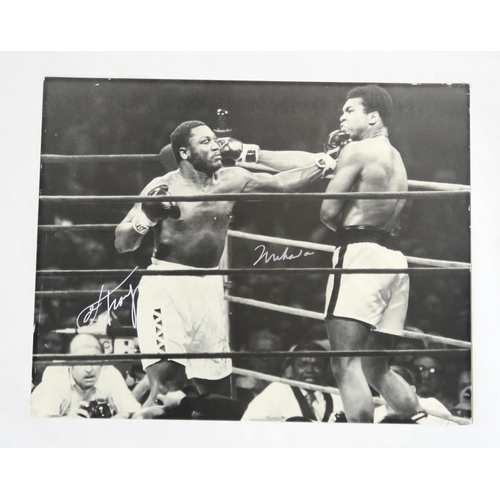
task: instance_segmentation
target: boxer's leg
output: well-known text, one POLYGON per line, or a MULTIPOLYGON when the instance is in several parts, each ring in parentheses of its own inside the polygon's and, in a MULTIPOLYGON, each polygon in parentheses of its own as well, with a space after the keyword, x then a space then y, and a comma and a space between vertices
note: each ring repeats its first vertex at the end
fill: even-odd
MULTIPOLYGON (((374 414, 374 402, 369 386, 364 374, 360 357, 343 357, 332 358, 332 369, 340 390, 343 405, 348 422, 373 422, 374 414)), ((370 331, 368 325, 352 319, 333 317, 327 317, 326 324, 332 350, 364 350, 370 331)))

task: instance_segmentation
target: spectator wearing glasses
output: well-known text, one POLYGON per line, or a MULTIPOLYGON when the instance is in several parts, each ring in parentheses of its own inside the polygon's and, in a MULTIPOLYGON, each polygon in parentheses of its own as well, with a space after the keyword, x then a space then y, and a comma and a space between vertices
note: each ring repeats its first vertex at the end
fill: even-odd
POLYGON ((413 367, 416 377, 416 387, 418 396, 422 398, 435 398, 443 404, 449 409, 453 406, 453 402, 447 394, 446 389, 446 374, 445 369, 441 361, 437 358, 430 355, 417 356, 413 361, 413 367))
MULTIPOLYGON (((50 366, 44 372, 41 383, 34 389, 31 398, 31 417, 99 418, 127 418, 140 409, 140 405, 135 399, 126 384, 120 372, 111 365, 90 364, 71 366, 50 366)), ((79 334, 70 342, 69 353, 76 355, 98 355, 103 353, 103 347, 95 336, 88 334, 79 334)))

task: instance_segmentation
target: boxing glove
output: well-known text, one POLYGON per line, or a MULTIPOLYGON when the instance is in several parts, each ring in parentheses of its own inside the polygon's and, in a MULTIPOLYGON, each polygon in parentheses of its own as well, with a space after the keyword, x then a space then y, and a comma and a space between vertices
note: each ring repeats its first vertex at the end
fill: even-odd
POLYGON ((343 147, 351 141, 351 139, 348 133, 344 131, 340 130, 335 130, 329 134, 327 141, 324 145, 324 152, 329 155, 334 159, 337 159, 343 147))
POLYGON ((257 163, 259 158, 260 147, 256 145, 245 144, 238 140, 230 137, 223 138, 219 138, 217 141, 219 145, 221 156, 223 160, 232 160, 236 162, 252 162, 257 163))
POLYGON ((316 164, 322 171, 322 178, 332 179, 337 165, 337 160, 343 147, 351 141, 349 134, 341 130, 337 130, 330 133, 327 141, 324 145, 324 153, 317 154, 315 158, 316 164))
MULTIPOLYGON (((142 202, 142 211, 133 218, 132 223, 135 230, 141 234, 146 234, 149 230, 152 227, 162 220, 169 218, 177 219, 180 215, 180 210, 178 206, 175 202, 161 201, 163 202, 142 202)), ((163 184, 154 188, 147 193, 147 196, 164 196, 170 194, 168 186, 163 184)))

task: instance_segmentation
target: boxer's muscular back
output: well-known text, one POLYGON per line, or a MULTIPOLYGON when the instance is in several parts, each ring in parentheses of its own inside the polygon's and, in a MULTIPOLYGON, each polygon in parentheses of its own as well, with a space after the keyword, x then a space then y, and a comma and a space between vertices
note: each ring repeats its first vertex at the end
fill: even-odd
MULTIPOLYGON (((362 162, 360 170, 352 190, 354 192, 384 192, 407 191, 408 187, 407 176, 403 161, 399 153, 390 143, 387 137, 375 137, 351 144, 358 149, 358 156, 362 162)), ((343 209, 341 226, 363 225, 376 227, 388 231, 395 231, 399 226, 400 216, 406 200, 392 200, 379 199, 375 200, 349 200, 343 209)))

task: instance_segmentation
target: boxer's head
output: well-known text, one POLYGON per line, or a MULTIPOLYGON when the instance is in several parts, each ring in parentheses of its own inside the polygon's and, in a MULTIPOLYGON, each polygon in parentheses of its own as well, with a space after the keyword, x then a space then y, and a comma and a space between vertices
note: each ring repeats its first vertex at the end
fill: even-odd
POLYGON ((198 121, 188 121, 180 124, 174 131, 171 136, 172 149, 178 165, 183 161, 187 161, 198 170, 211 172, 217 170, 222 167, 222 162, 219 145, 216 140, 217 138, 214 132, 206 125, 202 122, 198 121))
MULTIPOLYGON (((83 390, 87 390, 91 388, 96 384, 103 366, 94 364, 92 365, 77 365, 71 367, 71 373, 74 380, 83 390)), ((92 335, 86 334, 78 334, 72 341, 70 344, 69 353, 76 355, 94 355, 103 353, 102 347, 98 339, 92 335)))
POLYGON ((392 100, 389 94, 383 89, 375 85, 370 85, 354 88, 348 93, 346 102, 343 108, 343 113, 340 119, 341 129, 349 134, 353 140, 359 140, 369 129, 387 127, 391 119, 393 107, 392 100))
POLYGON ((347 100, 358 98, 362 100, 362 104, 366 113, 378 112, 379 115, 385 126, 389 126, 393 111, 393 102, 391 97, 386 90, 376 85, 368 85, 364 86, 356 87, 350 91, 347 96, 347 100))

